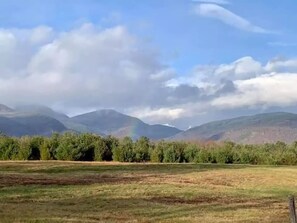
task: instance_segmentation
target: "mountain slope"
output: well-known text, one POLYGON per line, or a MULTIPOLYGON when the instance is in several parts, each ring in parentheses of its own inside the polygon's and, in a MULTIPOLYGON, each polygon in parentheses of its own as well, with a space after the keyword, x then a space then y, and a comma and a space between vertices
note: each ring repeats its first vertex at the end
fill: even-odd
POLYGON ((65 120, 69 118, 68 116, 62 113, 57 112, 48 107, 40 105, 24 105, 16 108, 15 111, 19 112, 20 113, 29 113, 42 115, 46 116, 51 117, 60 121, 63 120, 65 120))
POLYGON ((63 124, 67 129, 72 130, 76 132, 91 132, 91 130, 86 126, 85 125, 73 122, 68 116, 62 113, 54 111, 54 110, 46 106, 38 105, 24 105, 16 108, 16 111, 19 113, 23 113, 36 115, 40 115, 50 117, 57 120, 63 124))
POLYGON ((12 114, 14 115, 6 116, 0 116, 0 130, 1 132, 10 136, 36 135, 44 135, 48 136, 49 135, 53 132, 62 132, 67 130, 67 128, 60 122, 50 117, 39 115, 32 115, 16 114, 12 114))
POLYGON ((135 139, 144 136, 148 137, 155 140, 170 137, 182 131, 176 128, 159 125, 149 125, 134 117, 122 114, 118 112, 113 110, 105 109, 77 116, 71 118, 72 121, 86 126, 93 132, 98 133, 102 133, 106 135, 113 135, 119 137, 130 136, 135 139))
POLYGON ((192 128, 173 137, 171 139, 180 140, 216 140, 214 141, 230 140, 241 143, 261 143, 281 141, 287 142, 291 142, 297 140, 297 115, 295 114, 280 112, 276 113, 272 113, 260 114, 252 116, 247 116, 241 117, 225 120, 212 122, 196 127, 192 128))
POLYGON ((0 114, 2 114, 14 112, 15 111, 11 108, 5 105, 1 104, 0 105, 0 114))
POLYGON ((136 139, 142 136, 146 136, 152 139, 160 139, 172 136, 180 132, 178 129, 161 125, 149 125, 136 118, 128 116, 112 110, 102 110, 80 115, 72 118, 70 118, 66 115, 55 111, 45 106, 35 105, 29 105, 17 107, 15 110, 11 109, 4 105, 0 106, 0 117, 4 118, 0 124, 0 131, 1 131, 9 135, 17 136, 26 135, 33 135, 37 134, 42 135, 48 135, 52 132, 62 132, 68 130, 72 130, 78 132, 89 132, 101 135, 113 135, 119 137, 130 136, 135 139, 136 139))
POLYGON ((13 120, 9 118, 3 117, 0 116, 0 132, 10 136, 16 136, 29 135, 29 131, 27 130, 26 126, 13 120))

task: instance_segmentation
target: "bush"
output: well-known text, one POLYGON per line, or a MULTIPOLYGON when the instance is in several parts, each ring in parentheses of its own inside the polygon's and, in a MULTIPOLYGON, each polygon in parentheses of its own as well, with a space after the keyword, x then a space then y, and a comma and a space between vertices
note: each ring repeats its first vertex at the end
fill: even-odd
POLYGON ((213 153, 213 149, 209 148, 203 148, 199 151, 198 156, 196 159, 196 162, 201 163, 216 163, 216 161, 215 157, 213 153))
POLYGON ((92 161, 94 157, 94 136, 90 134, 83 134, 79 135, 71 133, 67 133, 63 135, 62 135, 60 139, 59 145, 56 151, 56 155, 57 159, 61 160, 82 161, 92 161))
POLYGON ((26 136, 19 139, 19 150, 17 156, 18 159, 21 160, 39 160, 40 158, 40 148, 43 143, 44 139, 41 137, 30 137, 26 136))
POLYGON ((234 156, 234 163, 241 164, 258 164, 260 161, 258 157, 258 155, 255 147, 251 145, 240 145, 242 146, 237 146, 236 149, 233 154, 234 156))
POLYGON ((149 161, 150 159, 149 151, 150 149, 150 142, 148 138, 146 137, 141 137, 141 138, 137 140, 134 146, 135 160, 137 162, 142 162, 149 161))
POLYGON ((222 146, 218 148, 214 154, 215 154, 215 159, 217 163, 224 164, 232 164, 234 160, 233 155, 234 157, 234 153, 233 150, 235 146, 235 144, 231 142, 225 142, 222 146))
POLYGON ((134 145, 134 144, 131 138, 129 137, 125 137, 125 138, 121 140, 118 147, 114 148, 113 153, 113 159, 114 161, 125 162, 134 162, 135 160, 135 154, 133 149, 134 145))
POLYGON ((102 161, 106 160, 106 156, 108 156, 107 154, 109 151, 109 149, 107 145, 105 139, 104 141, 101 137, 97 137, 95 142, 94 143, 94 161, 102 161))
POLYGON ((0 138, 0 159, 3 160, 13 160, 17 159, 17 156, 20 148, 19 147, 19 143, 18 139, 14 138, 12 138, 5 136, 2 135, 0 138))
POLYGON ((199 161, 198 160, 199 153, 200 151, 200 147, 199 149, 198 145, 194 144, 187 144, 184 151, 185 162, 191 163, 199 161))
POLYGON ((152 162, 162 163, 164 158, 164 151, 166 148, 167 144, 163 141, 156 143, 154 147, 151 148, 150 153, 150 157, 152 162))
POLYGON ((107 147, 105 149, 103 153, 103 160, 106 161, 112 161, 113 159, 113 150, 119 146, 119 140, 116 138, 112 136, 107 136, 107 137, 102 140, 104 140, 107 147))
POLYGON ((51 160, 50 145, 50 141, 49 139, 45 139, 43 143, 40 148, 40 159, 43 160, 51 160))
POLYGON ((297 141, 289 145, 282 142, 273 143, 269 143, 261 145, 246 145, 236 144, 232 142, 219 143, 207 143, 199 145, 193 143, 175 142, 162 141, 156 142, 150 142, 148 138, 142 137, 135 142, 129 137, 126 137, 121 140, 111 136, 106 137, 102 137, 92 134, 82 134, 66 133, 61 135, 54 133, 50 138, 37 136, 31 137, 28 136, 19 138, 5 136, 4 134, 0 134, 0 160, 52 160, 56 159, 60 160, 87 161, 111 161, 111 160, 123 162, 148 162, 146 161, 171 163, 192 162, 200 163, 253 164, 282 165, 297 165, 297 141))
POLYGON ((177 142, 173 142, 169 144, 168 145, 164 151, 164 159, 163 161, 167 163, 181 163, 185 161, 184 152, 184 143, 177 142))

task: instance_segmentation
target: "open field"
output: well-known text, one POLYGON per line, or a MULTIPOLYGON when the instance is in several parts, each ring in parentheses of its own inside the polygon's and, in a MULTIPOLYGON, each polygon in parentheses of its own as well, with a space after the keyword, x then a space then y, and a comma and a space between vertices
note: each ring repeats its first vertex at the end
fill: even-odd
POLYGON ((0 222, 207 222, 289 222, 287 200, 288 194, 297 194, 297 167, 272 167, 264 166, 177 164, 130 164, 108 163, 58 162, 53 161, 45 162, 31 162, 0 162, 0 222))

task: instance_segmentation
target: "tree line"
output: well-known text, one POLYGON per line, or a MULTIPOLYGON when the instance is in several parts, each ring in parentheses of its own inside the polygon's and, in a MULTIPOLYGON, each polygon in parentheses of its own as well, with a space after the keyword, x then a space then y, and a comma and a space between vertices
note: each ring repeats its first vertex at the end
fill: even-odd
POLYGON ((290 144, 286 144, 282 142, 272 143, 268 143, 260 145, 251 145, 237 144, 229 141, 220 143, 210 142, 209 143, 161 141, 153 142, 146 137, 142 137, 135 141, 128 137, 120 139, 110 136, 103 137, 89 133, 81 134, 68 133, 62 134, 54 133, 51 137, 31 136, 27 136, 18 138, 0 135, 0 160, 58 160, 81 161, 108 161, 131 162, 146 162, 169 163, 209 163, 232 164, 253 164, 276 165, 297 165, 297 142, 290 144))

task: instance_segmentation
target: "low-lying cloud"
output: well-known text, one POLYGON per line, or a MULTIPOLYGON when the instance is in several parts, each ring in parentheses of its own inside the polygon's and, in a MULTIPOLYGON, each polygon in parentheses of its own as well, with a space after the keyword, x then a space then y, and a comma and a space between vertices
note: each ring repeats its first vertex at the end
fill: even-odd
POLYGON ((215 117, 225 111, 236 115, 236 110, 249 109, 258 109, 262 111, 277 106, 281 108, 297 106, 297 91, 295 86, 297 82, 297 59, 274 58, 264 64, 249 56, 238 59, 230 63, 214 65, 196 65, 191 73, 187 75, 177 75, 175 69, 162 62, 159 52, 143 40, 136 37, 125 26, 118 26, 105 29, 99 28, 92 24, 85 24, 80 27, 66 32, 59 32, 49 27, 43 26, 32 29, 0 29, 0 102, 12 106, 24 104, 43 104, 71 113, 78 111, 88 111, 101 108, 113 108, 141 118, 152 123, 169 123, 185 128, 190 125, 194 125, 215 117))

